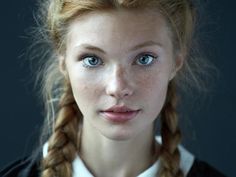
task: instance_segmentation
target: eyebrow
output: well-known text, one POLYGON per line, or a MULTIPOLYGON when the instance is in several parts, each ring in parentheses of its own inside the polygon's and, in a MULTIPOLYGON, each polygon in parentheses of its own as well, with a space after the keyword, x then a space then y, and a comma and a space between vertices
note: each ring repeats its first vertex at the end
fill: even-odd
MULTIPOLYGON (((130 49, 130 51, 134 51, 141 48, 151 46, 155 46, 162 47, 162 44, 159 43, 154 41, 146 41, 146 42, 139 44, 130 49)), ((79 45, 75 48, 80 47, 81 47, 88 50, 95 51, 105 54, 107 53, 102 49, 98 47, 88 44, 84 43, 86 44, 83 44, 79 45)))
POLYGON ((137 45, 130 50, 132 51, 137 50, 137 49, 149 46, 155 46, 162 47, 162 44, 159 43, 154 41, 148 41, 137 45))
POLYGON ((102 49, 98 47, 88 44, 82 44, 76 47, 81 47, 88 50, 95 51, 102 53, 106 54, 104 53, 107 53, 102 49))

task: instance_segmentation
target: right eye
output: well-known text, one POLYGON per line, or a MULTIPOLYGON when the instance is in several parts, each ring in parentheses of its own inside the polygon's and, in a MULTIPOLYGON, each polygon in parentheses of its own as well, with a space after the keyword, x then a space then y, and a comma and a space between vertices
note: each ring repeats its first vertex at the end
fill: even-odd
POLYGON ((89 55, 82 57, 81 61, 82 60, 83 62, 83 66, 89 68, 93 68, 98 66, 102 64, 102 62, 100 58, 96 56, 92 55, 89 55))

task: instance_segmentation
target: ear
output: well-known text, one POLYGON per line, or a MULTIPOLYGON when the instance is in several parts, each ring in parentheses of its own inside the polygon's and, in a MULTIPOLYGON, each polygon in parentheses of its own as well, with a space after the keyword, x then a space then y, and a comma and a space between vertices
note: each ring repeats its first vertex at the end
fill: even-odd
POLYGON ((59 62, 59 69, 62 74, 66 77, 67 75, 66 65, 65 62, 65 57, 61 55, 58 56, 59 62))
POLYGON ((170 82, 176 75, 178 71, 182 68, 184 61, 185 57, 182 53, 178 53, 175 58, 175 61, 173 66, 171 75, 169 79, 170 82))

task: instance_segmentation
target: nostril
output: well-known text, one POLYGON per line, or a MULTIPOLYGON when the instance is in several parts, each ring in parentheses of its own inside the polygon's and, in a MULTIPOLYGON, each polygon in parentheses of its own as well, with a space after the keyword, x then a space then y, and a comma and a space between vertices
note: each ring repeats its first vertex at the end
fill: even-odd
POLYGON ((127 79, 126 79, 119 77, 110 77, 112 78, 108 79, 106 87, 106 91, 107 95, 109 95, 113 97, 120 98, 118 99, 122 98, 126 98, 133 94, 133 89, 131 83, 127 82, 127 79))
POLYGON ((119 89, 115 90, 111 91, 111 89, 108 93, 107 91, 107 94, 113 97, 120 98, 126 98, 132 95, 133 93, 131 90, 131 89, 120 90, 119 89))
POLYGON ((132 91, 132 90, 127 88, 127 89, 121 91, 120 96, 122 98, 128 97, 131 96, 133 92, 132 91))

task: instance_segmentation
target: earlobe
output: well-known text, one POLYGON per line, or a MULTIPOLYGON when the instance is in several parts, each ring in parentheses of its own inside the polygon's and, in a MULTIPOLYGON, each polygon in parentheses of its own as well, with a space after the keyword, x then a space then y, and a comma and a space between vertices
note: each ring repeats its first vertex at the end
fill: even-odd
POLYGON ((62 74, 63 74, 66 78, 67 74, 65 63, 65 57, 61 55, 58 57, 59 61, 59 69, 62 74))
POLYGON ((173 70, 169 79, 170 82, 173 78, 174 78, 176 74, 176 70, 174 68, 174 72, 173 70))
POLYGON ((172 70, 171 77, 170 75, 169 81, 171 81, 176 75, 178 71, 182 68, 184 61, 184 56, 183 55, 179 53, 175 59, 175 62, 173 67, 172 70))
POLYGON ((176 72, 177 72, 182 68, 184 61, 185 55, 184 55, 181 53, 180 52, 177 56, 175 61, 177 62, 175 62, 176 72))

